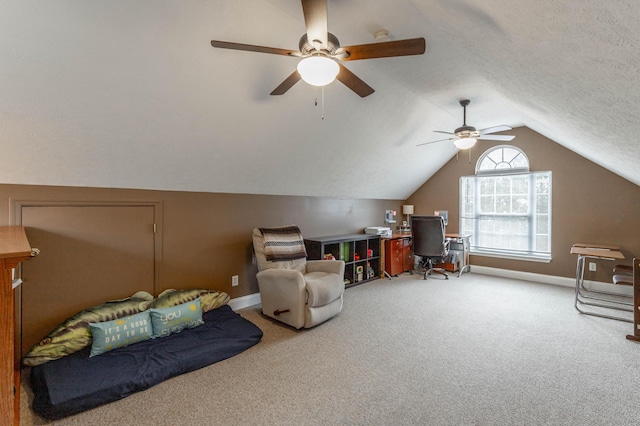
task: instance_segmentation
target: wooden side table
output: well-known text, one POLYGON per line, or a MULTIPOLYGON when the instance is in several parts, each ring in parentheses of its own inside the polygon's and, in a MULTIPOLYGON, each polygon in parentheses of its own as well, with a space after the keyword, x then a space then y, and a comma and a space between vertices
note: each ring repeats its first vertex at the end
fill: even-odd
POLYGON ((576 243, 571 248, 570 253, 577 255, 575 294, 574 308, 582 314, 627 322, 634 322, 625 317, 581 309, 581 305, 603 308, 620 311, 633 312, 633 302, 624 299, 631 299, 612 292, 590 290, 584 286, 584 274, 586 259, 615 260, 624 260, 625 256, 619 251, 619 246, 604 244, 576 243))
POLYGON ((0 279, 0 426, 20 425, 20 356, 16 354, 16 347, 15 324, 16 318, 12 271, 21 262, 28 259, 32 256, 32 250, 26 237, 24 228, 20 226, 13 226, 9 227, 0 227, 0 266, 2 271, 0 279))

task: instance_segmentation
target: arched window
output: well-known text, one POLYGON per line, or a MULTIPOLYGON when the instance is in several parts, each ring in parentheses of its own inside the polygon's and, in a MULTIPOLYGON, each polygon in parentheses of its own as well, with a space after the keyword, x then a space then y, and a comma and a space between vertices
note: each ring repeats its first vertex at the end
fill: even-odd
POLYGON ((476 174, 496 174, 525 172, 529 172, 529 161, 525 153, 516 147, 505 145, 501 145, 492 148, 486 151, 479 159, 476 166, 476 174))
POLYGON ((530 172, 528 159, 525 153, 517 147, 506 145, 500 145, 490 149, 481 155, 476 165, 476 175, 461 177, 460 184, 460 231, 471 235, 471 253, 479 255, 510 257, 547 261, 551 259, 551 172, 530 172))

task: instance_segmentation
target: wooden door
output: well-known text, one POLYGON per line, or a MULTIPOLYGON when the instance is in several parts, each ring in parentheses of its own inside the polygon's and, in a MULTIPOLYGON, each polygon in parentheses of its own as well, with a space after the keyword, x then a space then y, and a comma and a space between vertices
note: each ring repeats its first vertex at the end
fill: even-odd
POLYGON ((22 355, 65 319, 86 308, 111 300, 128 297, 141 289, 155 295, 155 246, 154 205, 43 205, 37 206, 21 206, 21 219, 32 247, 40 248, 40 255, 24 265, 22 271, 23 282, 20 295, 21 341, 22 355))

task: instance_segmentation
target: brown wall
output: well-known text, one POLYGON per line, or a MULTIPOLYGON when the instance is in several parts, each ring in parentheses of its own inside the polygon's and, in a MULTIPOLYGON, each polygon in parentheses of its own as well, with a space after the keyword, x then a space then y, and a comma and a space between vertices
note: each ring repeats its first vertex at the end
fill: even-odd
POLYGON ((253 228, 297 224, 305 236, 310 237, 362 232, 364 226, 383 225, 385 209, 400 210, 402 202, 395 200, 336 199, 331 198, 158 191, 16 185, 0 185, 0 224, 10 225, 10 200, 31 201, 60 201, 107 202, 162 201, 162 263, 159 269, 159 291, 168 288, 182 288, 197 287, 214 288, 228 293, 234 298, 258 292, 251 252, 251 233, 253 228), (239 287, 231 287, 231 275, 239 275, 239 287))
MULTIPOLYGON (((517 136, 510 144, 519 147, 529 158, 531 171, 552 171, 552 260, 549 264, 476 256, 471 257, 470 264, 566 277, 575 277, 576 256, 569 254, 572 244, 578 242, 619 244, 628 260, 624 263, 631 264, 631 258, 640 256, 640 227, 637 222, 640 215, 640 187, 618 176, 529 129, 521 127, 507 133, 517 136)), ((457 232, 459 225, 459 177, 474 174, 477 160, 487 149, 501 143, 481 140, 471 151, 471 161, 467 152, 460 152, 459 157, 451 160, 408 199, 407 204, 414 204, 416 214, 433 214, 433 210, 449 210, 448 232, 457 232)), ((600 260, 597 264, 598 271, 584 276, 588 279, 609 282, 612 263, 600 260)))
MULTIPOLYGON (((256 270, 251 261, 251 229, 258 226, 276 226, 294 223, 300 226, 306 237, 361 232, 364 226, 383 225, 385 209, 401 210, 402 203, 414 204, 416 214, 431 214, 435 210, 449 210, 449 233, 458 231, 459 177, 473 174, 478 157, 494 143, 485 140, 471 150, 471 163, 466 151, 449 162, 405 202, 397 200, 372 200, 285 196, 135 190, 18 185, 0 185, 0 224, 10 225, 10 200, 122 202, 127 201, 161 201, 163 212, 163 260, 159 270, 159 288, 213 287, 227 292, 234 298, 257 293, 256 270), (231 275, 239 275, 240 286, 231 288, 231 275)), ((575 275, 575 256, 569 254, 570 246, 577 241, 620 244, 628 259, 640 255, 640 227, 636 226, 640 213, 640 188, 527 128, 517 128, 512 132, 517 136, 512 143, 525 151, 534 171, 552 170, 553 174, 553 215, 552 260, 550 264, 472 256, 471 264, 567 277, 575 275)), ((612 265, 603 261, 597 273, 586 278, 608 281, 609 277, 603 273, 612 265)))

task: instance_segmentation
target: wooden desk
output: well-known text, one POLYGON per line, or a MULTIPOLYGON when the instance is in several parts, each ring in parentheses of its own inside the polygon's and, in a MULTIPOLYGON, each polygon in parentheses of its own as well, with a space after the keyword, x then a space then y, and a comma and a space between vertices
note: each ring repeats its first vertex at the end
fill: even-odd
POLYGON ((412 247, 412 236, 410 232, 393 232, 391 237, 383 237, 381 246, 383 265, 381 269, 389 278, 411 270, 414 266, 414 259, 412 247))
POLYGON ((619 251, 621 246, 617 245, 610 244, 594 243, 575 243, 574 242, 573 247, 584 248, 593 248, 602 249, 615 250, 619 251))
POLYGON ((588 247, 572 246, 570 253, 572 254, 576 254, 580 256, 599 259, 612 260, 624 260, 625 258, 623 254, 619 250, 615 249, 588 247))
POLYGON ((625 301, 628 298, 615 293, 591 290, 584 287, 584 274, 586 259, 590 258, 604 260, 624 260, 625 256, 619 251, 619 246, 607 244, 576 243, 572 247, 569 253, 578 255, 576 268, 575 307, 580 313, 605 318, 628 322, 634 322, 631 320, 623 317, 588 311, 581 309, 579 305, 585 305, 614 310, 629 312, 633 312, 633 303, 625 301), (606 296, 616 296, 615 299, 606 296), (604 302, 607 304, 597 303, 599 302, 604 302))
MULTIPOLYGON (((409 232, 393 232, 391 237, 383 237, 381 248, 382 252, 381 257, 383 264, 381 268, 385 275, 390 278, 404 272, 411 271, 414 267, 414 254, 412 248, 412 234, 409 232)), ((451 263, 435 265, 444 268, 452 272, 458 272, 458 277, 465 271, 470 272, 469 256, 470 250, 470 234, 446 233, 445 237, 451 240, 450 245, 450 249, 461 254, 455 264, 451 263)))
POLYGON ((23 227, 13 226, 11 227, 0 227, 0 267, 1 271, 0 284, 0 426, 19 425, 20 409, 20 355, 16 356, 15 331, 15 300, 13 287, 12 270, 17 267, 20 262, 29 259, 33 253, 28 241, 23 227))

